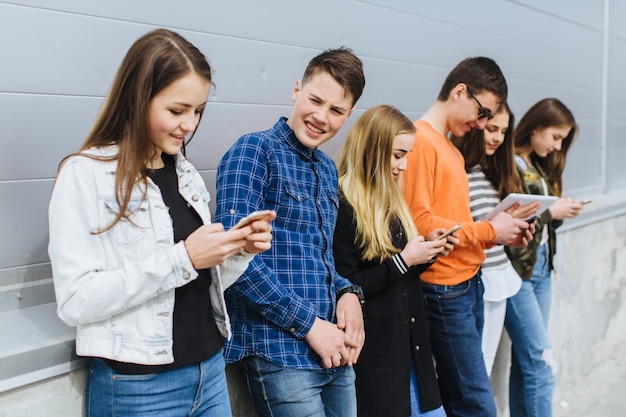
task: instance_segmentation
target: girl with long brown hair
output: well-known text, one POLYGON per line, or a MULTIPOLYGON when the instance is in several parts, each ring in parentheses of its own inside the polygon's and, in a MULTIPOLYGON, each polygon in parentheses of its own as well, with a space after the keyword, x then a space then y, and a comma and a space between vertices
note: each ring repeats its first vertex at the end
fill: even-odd
POLYGON ((205 108, 211 81, 211 67, 202 53, 182 36, 168 30, 158 29, 144 35, 133 44, 123 60, 95 124, 80 150, 64 159, 60 166, 49 207, 49 250, 59 316, 66 324, 77 327, 76 353, 91 358, 85 398, 86 416, 225 416, 231 414, 222 353, 222 337, 230 337, 229 321, 222 291, 238 278, 255 254, 270 247, 271 236, 269 222, 276 213, 239 230, 225 231, 221 224, 211 224, 208 204, 210 197, 201 176, 184 155, 185 146, 194 134, 205 108))
POLYGON ((510 413, 512 417, 552 417, 552 400, 557 364, 547 333, 551 294, 551 274, 553 267, 553 258, 556 251, 556 229, 565 219, 577 216, 583 208, 582 201, 562 197, 562 177, 568 152, 578 132, 578 127, 571 111, 559 99, 547 98, 536 102, 524 115, 515 129, 513 137, 516 155, 515 159, 526 192, 530 194, 549 195, 560 197, 550 207, 538 216, 534 238, 526 247, 506 249, 514 267, 523 280, 522 285, 517 294, 507 300, 505 326, 512 342, 512 363, 510 381, 510 413))

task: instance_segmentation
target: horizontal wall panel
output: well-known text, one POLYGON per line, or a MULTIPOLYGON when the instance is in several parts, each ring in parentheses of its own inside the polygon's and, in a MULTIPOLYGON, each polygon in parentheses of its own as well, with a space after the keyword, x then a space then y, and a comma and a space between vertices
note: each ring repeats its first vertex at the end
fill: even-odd
POLYGON ((437 31, 429 34, 435 33, 448 43, 451 38, 457 43, 471 42, 475 38, 454 38, 455 32, 458 28, 477 31, 494 35, 500 38, 515 40, 519 39, 539 47, 549 47, 578 54, 596 53, 586 48, 589 46, 587 33, 592 32, 599 33, 603 27, 602 0, 595 0, 584 2, 572 2, 565 0, 555 2, 535 1, 547 7, 533 7, 525 1, 484 0, 479 3, 460 1, 454 2, 446 1, 425 3, 407 0, 361 0, 365 3, 378 5, 381 12, 388 8, 414 16, 414 21, 435 22, 437 31))
POLYGON ((20 39, 20 48, 15 48, 12 42, 0 42, 0 53, 7 62, 20 62, 24 65, 0 65, 0 92, 9 92, 99 96, 105 95, 119 63, 133 40, 151 28, 148 27, 113 22, 80 15, 61 13, 46 10, 9 6, 0 4, 0 14, 3 18, 3 23, 0 27, 0 36, 4 39, 20 39))
POLYGON ((603 27, 603 0, 589 0, 582 2, 574 2, 567 0, 553 0, 549 2, 538 0, 508 0, 522 6, 526 6, 529 10, 544 14, 554 20, 559 19, 574 22, 582 26, 592 27, 599 30, 603 27))
POLYGON ((47 261, 43 263, 26 265, 17 267, 5 268, 0 268, 0 292, 5 287, 36 282, 37 281, 44 281, 51 277, 51 270, 50 265, 47 261))
POLYGON ((0 204, 0 227, 2 240, 0 254, 0 269, 26 265, 43 263, 48 261, 47 249, 48 243, 48 225, 47 212, 52 186, 52 180, 39 181, 0 182, 0 194, 2 198, 2 204, 0 204))
MULTIPOLYGON (((289 117, 291 109, 289 105, 281 106, 265 106, 221 104, 209 103, 197 132, 187 148, 187 156, 198 170, 216 169, 221 158, 237 139, 246 133, 269 129, 282 116, 289 117)), ((286 92, 285 96, 290 99, 290 93, 286 92)))
POLYGON ((9 286, 0 286, 0 314, 12 310, 17 310, 55 302, 53 283, 51 278, 48 279, 9 286))
MULTIPOLYGON (((313 7, 307 7, 304 11, 302 3, 277 0, 266 0, 262 2, 237 1, 213 2, 190 0, 180 0, 176 2, 165 0, 142 0, 130 2, 123 0, 109 0, 105 2, 88 2, 80 0, 25 0, 17 2, 7 2, 26 6, 30 8, 75 15, 82 15, 109 20, 127 22, 137 26, 147 25, 236 37, 248 40, 287 45, 298 45, 315 49, 323 48, 342 40, 351 32, 351 26, 346 24, 346 17, 360 17, 364 5, 352 1, 318 0, 313 7), (324 22, 324 30, 315 30, 315 36, 311 36, 311 31, 303 30, 305 20, 319 29, 319 22, 324 22)), ((377 15, 370 13, 366 16, 374 23, 377 15)))
POLYGON ((79 149, 96 118, 97 113, 102 103, 102 99, 96 98, 69 96, 56 96, 33 94, 0 94, 0 111, 11 123, 4 123, 2 142, 4 152, 0 153, 0 181, 41 179, 42 178, 55 178, 59 163, 63 157, 79 149))

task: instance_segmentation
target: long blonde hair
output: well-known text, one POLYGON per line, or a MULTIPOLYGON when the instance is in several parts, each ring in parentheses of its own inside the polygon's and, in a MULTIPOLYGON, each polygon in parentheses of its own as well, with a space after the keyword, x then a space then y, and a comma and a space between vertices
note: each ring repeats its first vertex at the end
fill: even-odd
POLYGON ((401 190, 401 184, 394 180, 391 169, 391 162, 394 138, 399 134, 415 132, 415 128, 411 121, 397 109, 389 105, 379 105, 369 109, 358 118, 349 132, 338 157, 339 189, 342 196, 353 208, 356 222, 356 244, 361 251, 364 260, 377 260, 381 262, 401 251, 393 245, 390 229, 399 221, 409 241, 417 232, 401 190))

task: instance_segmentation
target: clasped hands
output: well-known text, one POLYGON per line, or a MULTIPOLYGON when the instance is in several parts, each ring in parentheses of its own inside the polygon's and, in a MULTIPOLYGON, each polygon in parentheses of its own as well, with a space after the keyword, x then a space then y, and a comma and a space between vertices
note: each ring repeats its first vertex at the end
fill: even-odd
POLYGON ((351 366, 356 363, 361 352, 365 339, 362 309, 357 295, 350 293, 346 293, 337 302, 337 324, 316 317, 313 325, 305 337, 305 340, 309 345, 320 357, 322 367, 326 369, 347 365, 351 366))

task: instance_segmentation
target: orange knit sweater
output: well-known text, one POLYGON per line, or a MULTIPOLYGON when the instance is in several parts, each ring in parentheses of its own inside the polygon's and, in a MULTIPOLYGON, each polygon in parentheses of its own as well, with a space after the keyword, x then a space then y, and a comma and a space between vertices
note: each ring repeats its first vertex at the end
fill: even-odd
POLYGON ((414 221, 419 233, 425 236, 436 228, 449 228, 460 223, 464 226, 458 233, 461 241, 448 256, 439 257, 433 265, 421 274, 422 281, 432 284, 443 285, 456 285, 468 280, 476 274, 485 256, 483 249, 496 238, 495 228, 487 221, 473 222, 470 210, 468 181, 464 168, 464 158, 450 140, 433 129, 429 123, 419 120, 415 124, 417 131, 415 137, 415 145, 408 157, 408 167, 404 174, 404 194, 414 221))

